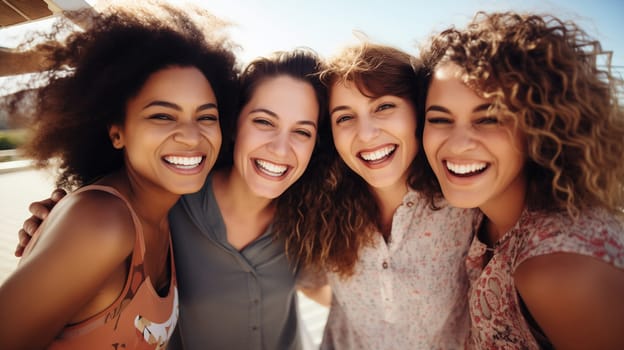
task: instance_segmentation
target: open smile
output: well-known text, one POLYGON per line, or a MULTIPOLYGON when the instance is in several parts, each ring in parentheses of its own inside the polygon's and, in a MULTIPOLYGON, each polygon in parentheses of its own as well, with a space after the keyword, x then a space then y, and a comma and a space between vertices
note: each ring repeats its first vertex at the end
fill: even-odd
POLYGON ((391 158, 397 149, 397 145, 393 144, 394 145, 387 145, 375 150, 369 151, 365 151, 359 152, 358 157, 362 160, 368 164, 372 165, 379 164, 391 158))
POLYGON ((206 158, 205 156, 194 156, 190 157, 176 156, 166 156, 162 158, 165 162, 175 168, 183 170, 190 170, 199 167, 203 163, 206 158))
POLYGON ((290 168, 288 165, 274 163, 266 160, 254 159, 253 162, 257 170, 261 173, 273 178, 277 178, 282 177, 287 173, 290 168))
POLYGON ((455 176, 460 177, 468 177, 478 175, 486 171, 489 167, 489 163, 483 162, 475 162, 463 164, 454 163, 449 161, 443 161, 444 164, 449 173, 455 176))

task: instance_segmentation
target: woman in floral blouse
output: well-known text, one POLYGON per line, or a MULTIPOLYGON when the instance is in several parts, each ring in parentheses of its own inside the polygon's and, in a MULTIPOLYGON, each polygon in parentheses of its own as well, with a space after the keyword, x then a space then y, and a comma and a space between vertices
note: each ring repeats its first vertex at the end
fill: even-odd
POLYGON ((301 212, 299 229, 295 234, 284 229, 289 254, 301 263, 326 271, 333 295, 321 349, 457 349, 463 347, 468 331, 467 300, 468 279, 464 262, 469 246, 476 210, 452 208, 441 202, 435 211, 421 191, 424 180, 422 170, 426 162, 417 136, 417 129, 423 127, 416 119, 422 111, 424 97, 420 62, 412 56, 390 47, 365 43, 359 46, 347 48, 330 61, 322 77, 329 89, 330 121, 333 137, 333 160, 327 170, 324 190, 314 197, 305 199, 310 210, 301 212))
POLYGON ((609 74, 609 66, 597 66, 600 46, 573 23, 552 17, 509 13, 479 13, 465 30, 449 29, 434 37, 430 47, 423 55, 424 63, 431 73, 426 108, 423 144, 430 165, 438 180, 429 192, 441 191, 451 205, 464 208, 478 208, 485 214, 469 250, 468 266, 471 285, 469 304, 472 327, 469 346, 481 349, 536 349, 541 348, 574 349, 624 349, 624 235, 621 218, 624 201, 624 158, 622 148, 624 137, 624 115, 618 103, 615 83, 620 83, 609 74))

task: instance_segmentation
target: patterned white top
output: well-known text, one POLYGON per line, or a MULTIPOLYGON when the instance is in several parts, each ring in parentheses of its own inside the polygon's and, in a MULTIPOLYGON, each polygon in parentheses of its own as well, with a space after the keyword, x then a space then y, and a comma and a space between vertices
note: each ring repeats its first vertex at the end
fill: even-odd
POLYGON ((394 214, 390 242, 386 244, 381 234, 377 236, 375 246, 364 248, 356 265, 354 276, 344 280, 331 272, 328 277, 333 293, 332 301, 321 349, 398 349, 455 349, 463 347, 468 331, 467 297, 468 283, 465 263, 473 229, 478 214, 475 210, 446 207, 436 211, 430 209, 425 198, 417 192, 409 191, 394 214))
POLYGON ((530 349, 551 348, 552 346, 542 333, 530 325, 525 318, 514 283, 513 274, 520 264, 531 257, 562 252, 579 254, 597 258, 620 269, 624 269, 624 237, 622 225, 613 215, 602 210, 584 211, 575 223, 565 213, 549 214, 525 210, 516 225, 500 239, 492 257, 484 268, 486 246, 476 236, 471 246, 467 263, 471 286, 469 303, 472 326, 469 347, 477 349, 530 349))

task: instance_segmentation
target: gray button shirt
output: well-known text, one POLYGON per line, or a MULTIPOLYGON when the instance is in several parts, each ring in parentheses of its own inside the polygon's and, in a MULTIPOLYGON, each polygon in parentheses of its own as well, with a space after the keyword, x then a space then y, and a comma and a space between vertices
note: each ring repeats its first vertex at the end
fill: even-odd
POLYGON ((177 332, 179 336, 171 341, 169 349, 193 349, 197 350, 214 349, 253 349, 282 350, 302 348, 298 325, 297 304, 295 285, 296 276, 286 257, 283 242, 275 240, 270 229, 239 252, 227 242, 226 228, 212 189, 212 177, 209 177, 201 190, 194 194, 183 196, 170 212, 170 223, 174 249, 180 301, 180 312, 177 332))

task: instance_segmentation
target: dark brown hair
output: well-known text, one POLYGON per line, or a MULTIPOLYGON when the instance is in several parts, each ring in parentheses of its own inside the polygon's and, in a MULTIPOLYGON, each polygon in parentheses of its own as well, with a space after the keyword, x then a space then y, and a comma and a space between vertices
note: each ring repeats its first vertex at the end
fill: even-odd
MULTIPOLYGON (((136 95, 149 76, 162 69, 173 66, 197 67, 209 81, 217 98, 221 121, 231 118, 236 107, 234 102, 237 90, 237 78, 234 56, 227 41, 210 35, 209 31, 198 25, 188 14, 190 10, 181 11, 169 6, 163 5, 155 8, 161 11, 159 16, 153 11, 111 7, 101 13, 83 11, 66 13, 50 34, 51 38, 74 25, 66 18, 79 19, 88 25, 84 31, 75 31, 62 41, 50 40, 34 49, 45 55, 47 61, 42 70, 45 77, 44 86, 35 91, 34 103, 29 106, 24 94, 16 94, 10 107, 11 111, 27 108, 34 124, 32 139, 24 147, 25 153, 37 161, 37 165, 44 166, 54 157, 60 161, 60 172, 56 185, 70 190, 92 182, 103 175, 123 167, 123 152, 112 147, 107 131, 109 125, 123 123, 127 101, 136 95)), ((211 22, 211 14, 197 10, 203 21, 211 22)))
POLYGON ((278 51, 267 57, 261 57, 254 60, 243 69, 239 79, 239 87, 237 113, 234 118, 228 120, 227 125, 223 125, 223 133, 224 139, 221 157, 216 167, 232 166, 236 127, 240 113, 262 83, 269 79, 285 76, 308 83, 313 88, 319 107, 318 124, 319 128, 327 122, 327 90, 320 80, 318 75, 325 65, 322 60, 312 49, 299 48, 291 51, 278 51))
MULTIPOLYGON (((288 256, 301 264, 312 268, 335 272, 344 277, 352 275, 361 249, 370 244, 379 227, 379 209, 367 183, 343 162, 331 141, 328 147, 327 164, 322 175, 322 189, 306 199, 310 210, 299 214, 302 218, 295 230, 285 238, 288 256)), ((347 81, 354 83, 364 95, 372 97, 391 95, 402 97, 412 101, 419 112, 423 107, 422 80, 420 76, 420 62, 412 56, 399 50, 386 46, 366 43, 359 46, 346 48, 335 58, 328 63, 328 68, 321 73, 321 78, 330 90, 335 83, 347 81)), ((420 153, 413 161, 409 171, 408 184, 415 189, 419 188, 422 164, 426 161, 420 153)))

